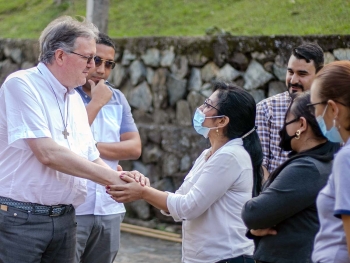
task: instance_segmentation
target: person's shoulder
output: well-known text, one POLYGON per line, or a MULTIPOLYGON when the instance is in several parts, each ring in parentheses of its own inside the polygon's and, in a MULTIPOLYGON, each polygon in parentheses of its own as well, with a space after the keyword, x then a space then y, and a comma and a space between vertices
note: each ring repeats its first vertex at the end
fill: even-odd
POLYGON ((257 104, 257 106, 271 104, 273 102, 287 100, 290 98, 288 91, 287 91, 280 93, 273 96, 267 98, 261 101, 257 104))
POLYGON ((243 158, 249 157, 249 155, 245 148, 244 149, 243 143, 241 138, 238 138, 231 140, 223 146, 222 147, 219 152, 219 155, 224 156, 222 155, 226 155, 228 159, 229 158, 237 159, 239 160, 243 158))
POLYGON ((111 89, 115 96, 117 96, 121 98, 125 97, 125 96, 119 89, 111 87, 111 89))
POLYGON ((283 170, 288 174, 289 174, 295 178, 299 175, 300 176, 304 178, 306 174, 309 177, 318 177, 324 173, 328 176, 331 170, 332 162, 325 162, 314 158, 310 156, 304 156, 302 157, 301 157, 291 161, 283 170))
POLYGON ((37 83, 41 81, 45 81, 43 76, 37 73, 36 67, 28 69, 22 70, 19 70, 15 72, 14 72, 7 76, 3 84, 2 83, 2 87, 6 88, 7 87, 14 90, 20 89, 23 89, 24 86, 32 90, 33 88, 35 89, 37 85, 34 84, 37 83))
POLYGON ((84 92, 82 88, 82 86, 80 86, 75 88, 74 89, 76 93, 78 93, 82 98, 84 96, 84 92))
POLYGON ((33 77, 39 77, 41 76, 37 74, 36 66, 32 68, 19 70, 12 73, 6 78, 5 82, 11 79, 16 78, 24 78, 22 79, 33 77))
POLYGON ((279 109, 283 104, 286 108, 290 101, 290 97, 288 91, 282 93, 280 93, 265 99, 258 103, 256 107, 257 115, 258 116, 262 115, 260 114, 265 114, 274 115, 274 112, 278 109, 279 109))
POLYGON ((349 167, 350 165, 350 143, 348 143, 342 147, 335 155, 334 165, 345 165, 349 167))

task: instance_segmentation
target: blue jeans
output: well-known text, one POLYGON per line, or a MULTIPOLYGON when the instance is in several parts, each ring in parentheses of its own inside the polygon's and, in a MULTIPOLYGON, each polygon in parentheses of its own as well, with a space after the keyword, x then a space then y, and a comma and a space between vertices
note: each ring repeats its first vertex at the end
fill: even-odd
POLYGON ((226 259, 218 261, 217 263, 255 263, 255 262, 252 256, 245 255, 241 255, 243 256, 240 256, 233 258, 226 259))

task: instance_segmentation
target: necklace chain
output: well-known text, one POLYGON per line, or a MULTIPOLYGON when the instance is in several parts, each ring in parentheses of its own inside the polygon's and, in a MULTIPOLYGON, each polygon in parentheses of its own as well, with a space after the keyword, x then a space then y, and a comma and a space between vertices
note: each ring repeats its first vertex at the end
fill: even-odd
MULTIPOLYGON (((65 139, 67 139, 67 136, 69 136, 69 132, 67 130, 68 118, 69 104, 69 100, 67 96, 67 106, 66 117, 66 121, 64 121, 64 118, 59 104, 57 96, 55 92, 50 83, 49 84, 49 85, 56 99, 57 104, 59 109, 62 121, 64 127, 64 131, 63 129, 62 134, 63 134, 65 139)), ((39 69, 38 67, 39 72, 43 75, 39 69)))

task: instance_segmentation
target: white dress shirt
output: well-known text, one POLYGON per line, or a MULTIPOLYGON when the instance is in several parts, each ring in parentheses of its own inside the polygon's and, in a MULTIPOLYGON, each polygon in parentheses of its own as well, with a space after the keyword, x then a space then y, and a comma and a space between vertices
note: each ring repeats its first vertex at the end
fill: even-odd
MULTIPOLYGON (((94 139, 98 142, 120 142, 120 135, 126 132, 138 132, 131 113, 131 109, 124 95, 118 90, 111 88, 113 95, 109 102, 101 108, 91 126, 94 139)), ((126 211, 124 205, 113 200, 106 192, 105 187, 88 180, 87 185, 87 197, 85 202, 76 209, 76 215, 86 215, 90 214, 97 215, 107 215, 123 213, 126 211)), ((81 86, 75 89, 80 95, 85 105, 86 105, 92 100, 83 90, 81 86)), ((103 159, 112 169, 117 170, 118 160, 111 160, 103 159)))
POLYGON ((244 254, 249 255, 253 255, 253 241, 245 238, 246 228, 241 218, 241 211, 244 204, 252 197, 253 177, 252 166, 250 157, 244 148, 242 139, 238 138, 230 141, 220 148, 207 160, 210 149, 205 150, 199 157, 179 189, 175 194, 169 193, 167 200, 167 204, 170 215, 177 221, 183 221, 183 257, 181 261, 195 263, 212 263, 224 259, 236 257, 244 254))
POLYGON ((95 146, 84 105, 79 95, 73 90, 68 93, 66 88, 62 86, 42 62, 37 67, 13 73, 6 79, 0 91, 0 196, 11 198, 18 201, 36 203, 46 205, 69 204, 77 206, 85 200, 86 192, 86 179, 75 177, 52 169, 40 163, 31 150, 26 141, 29 138, 51 138, 58 144, 91 161, 95 160, 99 157, 99 153, 95 146), (66 140, 62 134, 66 121, 69 135, 66 140))

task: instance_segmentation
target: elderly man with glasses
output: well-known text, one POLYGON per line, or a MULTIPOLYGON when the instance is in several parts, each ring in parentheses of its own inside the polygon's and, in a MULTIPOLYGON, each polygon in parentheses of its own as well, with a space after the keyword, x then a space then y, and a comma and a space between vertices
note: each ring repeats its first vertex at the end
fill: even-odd
MULTIPOLYGON (((100 33, 96 44, 95 68, 91 68, 87 78, 87 82, 82 86, 75 89, 80 95, 85 103, 92 132, 102 159, 114 170, 117 166, 119 160, 139 159, 141 152, 141 142, 139 134, 131 113, 131 109, 123 93, 117 89, 115 89, 106 81, 115 65, 114 59, 115 53, 115 47, 113 42, 106 34, 100 33)), ((119 248, 120 234, 120 225, 125 213, 124 204, 115 202, 105 191, 106 188, 91 181, 88 181, 88 192, 86 201, 76 209, 77 233, 76 262, 91 263, 99 262, 108 263, 112 263, 116 256, 119 248)))
MULTIPOLYGON (((102 185, 121 184, 120 177, 121 173, 137 178, 139 174, 129 172, 118 172, 112 169, 100 158, 90 129, 84 104, 74 88, 85 83, 89 70, 95 66, 94 58, 96 51, 97 28, 92 24, 85 21, 81 22, 65 15, 51 22, 42 32, 39 41, 40 48, 39 63, 36 67, 16 72, 8 76, 0 90, 0 251, 0 262, 13 263, 23 262, 32 263, 45 262, 68 263, 74 262, 76 238, 75 208, 84 202, 86 194, 86 178, 102 185)), ((142 184, 146 178, 141 178, 142 184)))

